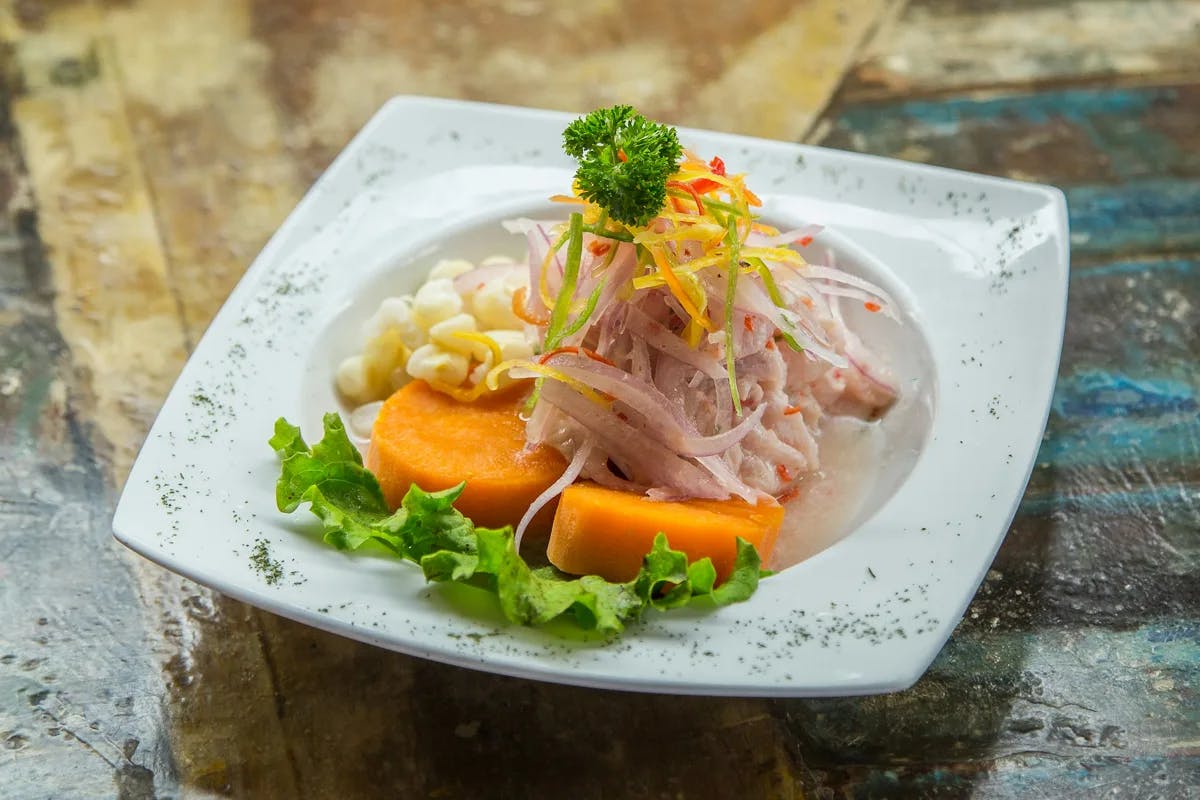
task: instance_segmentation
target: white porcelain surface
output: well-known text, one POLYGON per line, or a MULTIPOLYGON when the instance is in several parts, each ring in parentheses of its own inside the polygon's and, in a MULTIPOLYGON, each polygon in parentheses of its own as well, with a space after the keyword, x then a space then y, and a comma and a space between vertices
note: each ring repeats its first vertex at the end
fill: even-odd
POLYGON ((869 693, 905 688, 923 673, 962 615, 1009 526, 1033 464, 1048 410, 1062 340, 1067 284, 1066 209, 1057 189, 824 149, 681 129, 683 143, 703 155, 721 154, 731 171, 748 172, 770 222, 817 221, 830 229, 821 239, 848 267, 884 284, 898 298, 907 323, 901 329, 864 312, 858 317, 867 339, 893 360, 904 384, 906 403, 887 419, 889 453, 853 532, 820 554, 763 582, 751 601, 713 611, 653 612, 613 642, 573 635, 563 626, 535 630, 506 624, 483 594, 468 588, 425 584, 418 568, 405 562, 335 551, 321 543, 317 521, 305 512, 287 516, 275 511, 273 488, 279 465, 265 442, 278 415, 300 421, 310 442, 318 436, 320 413, 338 407, 329 379, 334 364, 354 347, 358 323, 383 293, 412 290, 438 255, 473 258, 522 247, 493 223, 510 216, 553 211, 545 197, 568 189, 571 166, 557 144, 570 115, 426 98, 395 98, 378 113, 315 185, 256 260, 205 335, 164 406, 130 476, 113 523, 118 540, 153 561, 243 601, 328 630, 407 653, 478 669, 553 681, 640 691, 787 696, 869 693), (249 557, 260 542, 283 569, 282 581, 268 585, 249 557))

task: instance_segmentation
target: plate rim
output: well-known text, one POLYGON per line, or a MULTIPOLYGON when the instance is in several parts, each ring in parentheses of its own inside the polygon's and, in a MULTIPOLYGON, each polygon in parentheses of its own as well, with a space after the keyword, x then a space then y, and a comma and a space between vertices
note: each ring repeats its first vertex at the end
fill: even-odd
MULTIPOLYGON (((513 676, 573 685, 629 691, 704 695, 782 697, 809 696, 841 696, 895 691, 909 687, 923 675, 953 632, 952 625, 946 637, 930 637, 920 659, 908 660, 909 670, 893 669, 893 679, 823 688, 793 684, 766 686, 750 680, 744 685, 694 683, 671 680, 630 682, 591 676, 556 663, 544 668, 476 657, 453 650, 422 647, 420 642, 373 636, 368 628, 318 614, 300 605, 275 598, 268 592, 183 563, 124 525, 132 512, 126 505, 124 486, 113 516, 114 538, 140 556, 235 599, 328 632, 437 662, 513 676)), ((411 108, 443 108, 559 120, 570 118, 568 112, 401 94, 386 102, 343 149, 294 207, 241 277, 187 360, 202 352, 204 341, 224 327, 216 324, 246 294, 258 287, 259 279, 284 262, 301 243, 295 236, 332 181, 373 137, 391 115, 409 113, 411 108)), ((1069 300, 1069 232, 1065 194, 1057 187, 829 148, 681 127, 680 133, 714 136, 751 148, 786 149, 792 152, 831 154, 852 164, 880 165, 918 174, 934 174, 971 182, 974 186, 995 184, 1038 196, 1054 210, 1053 230, 1059 245, 1054 261, 1056 276, 1056 349, 1045 363, 1049 376, 1039 428, 1027 434, 1040 439, 1047 426, 1061 357, 1069 300)), ((951 618, 958 620, 974 598, 1012 524, 1024 495, 1023 489, 1015 494, 1002 529, 993 538, 983 567, 951 618)), ((182 374, 161 406, 145 440, 149 441, 182 382, 182 374)), ((1025 487, 1037 462, 1037 449, 1034 445, 1020 485, 1025 487)), ((138 473, 144 447, 130 469, 127 481, 138 473)), ((320 228, 334 219, 324 214, 320 228)))

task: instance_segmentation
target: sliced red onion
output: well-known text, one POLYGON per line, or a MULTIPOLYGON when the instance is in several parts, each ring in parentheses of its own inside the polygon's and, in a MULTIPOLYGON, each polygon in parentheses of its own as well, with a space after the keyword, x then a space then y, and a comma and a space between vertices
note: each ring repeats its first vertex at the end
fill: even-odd
POLYGON ((747 485, 719 456, 707 456, 696 459, 699 464, 708 471, 723 489, 750 504, 757 504, 760 500, 770 498, 767 494, 747 485))
POLYGON ((481 286, 489 285, 498 280, 502 280, 521 268, 515 261, 509 263, 497 263, 479 266, 454 278, 454 286, 457 292, 461 295, 473 293, 481 286))
POLYGON ((876 357, 860 345, 859 347, 847 347, 847 357, 851 365, 878 389, 885 393, 890 399, 894 399, 898 394, 898 388, 888 370, 880 363, 876 357))
POLYGON ((615 474, 610 467, 608 454, 599 452, 594 447, 592 454, 585 466, 582 477, 595 482, 604 487, 643 495, 649 487, 628 480, 615 474))
POLYGON ((679 361, 688 364, 714 378, 719 378, 725 375, 724 366, 715 355, 691 348, 685 341, 637 309, 630 308, 626 317, 628 328, 642 337, 649 346, 679 361))
POLYGON ((894 319, 898 318, 893 309, 895 302, 885 290, 866 280, 836 268, 809 264, 804 267, 800 268, 800 272, 810 278, 815 278, 827 280, 861 289, 874 297, 868 299, 878 300, 888 315, 894 319))
POLYGON ((656 442, 645 437, 636 429, 619 419, 613 411, 600 407, 564 385, 554 381, 546 381, 542 386, 541 399, 557 407, 598 437, 598 443, 613 457, 617 457, 628 464, 632 474, 644 476, 652 486, 684 491, 693 497, 720 499, 728 497, 728 493, 697 467, 656 442))
POLYGON ((741 307, 767 318, 776 327, 792 335, 800 346, 834 366, 845 367, 848 363, 845 358, 832 349, 826 337, 819 335, 817 331, 801 313, 776 306, 771 300, 765 289, 758 280, 752 278, 747 280, 739 280, 735 300, 735 307, 741 307))
POLYGON ((827 284, 818 288, 825 297, 838 297, 861 301, 863 304, 874 303, 879 307, 875 310, 893 319, 898 318, 892 306, 880 302, 877 297, 864 290, 852 287, 827 284))
MULTIPOLYGON (((574 334, 563 342, 564 345, 578 345, 587 339, 588 335, 608 312, 617 296, 627 285, 637 268, 636 249, 631 245, 620 243, 612 262, 601 276, 605 282, 589 320, 574 334)), ((584 297, 589 296, 597 279, 589 276, 587 286, 581 285, 579 296, 584 297)), ((598 258, 593 261, 593 265, 597 262, 602 263, 603 258, 598 258)))
POLYGON ((760 407, 745 415, 737 425, 724 432, 710 436, 700 436, 673 404, 655 386, 624 371, 593 359, 561 353, 547 363, 563 373, 615 398, 646 421, 642 431, 679 455, 689 457, 718 455, 735 445, 751 432, 761 419, 765 409, 760 407))
POLYGON ((514 534, 514 546, 518 554, 524 533, 530 523, 539 511, 552 500, 557 497, 571 484, 578 478, 592 452, 593 444, 590 440, 579 445, 573 457, 561 476, 533 501, 521 520, 514 534))
POLYGON ((524 217, 501 221, 501 225, 509 233, 525 235, 539 226, 546 225, 553 225, 553 222, 543 222, 524 217))
POLYGON ((746 247, 773 247, 784 246, 799 242, 804 239, 816 237, 825 227, 821 225, 809 224, 796 229, 784 232, 771 236, 755 232, 749 234, 746 241, 746 247))

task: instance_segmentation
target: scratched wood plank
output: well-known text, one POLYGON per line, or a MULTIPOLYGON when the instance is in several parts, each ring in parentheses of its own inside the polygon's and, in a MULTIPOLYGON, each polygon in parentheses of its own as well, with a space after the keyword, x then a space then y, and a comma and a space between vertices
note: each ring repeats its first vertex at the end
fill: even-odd
POLYGON ((862 58, 849 75, 843 91, 848 100, 905 96, 1007 86, 1090 81, 1145 81, 1147 76, 1195 77, 1200 70, 1196 54, 1200 45, 1200 5, 1191 0, 1067 0, 1036 0, 1014 3, 914 0, 874 36, 862 58))
MULTIPOLYGON (((489 70, 496 82, 491 88, 454 83, 479 70, 453 67, 420 75, 418 60, 426 56, 411 39, 413 27, 389 25, 398 9, 389 8, 345 21, 344 37, 312 49, 283 46, 283 35, 320 32, 319 26, 273 25, 262 19, 275 6, 215 3, 181 12, 165 3, 142 2, 114 9, 101 25, 154 207, 187 342, 192 343, 259 244, 267 237, 300 190, 291 168, 293 154, 310 160, 310 178, 388 95, 404 91, 429 91, 454 96, 477 91, 492 99, 576 108, 622 98, 590 97, 588 87, 634 87, 632 80, 593 82, 562 73, 561 64, 579 65, 571 48, 560 46, 549 55, 532 46, 514 65, 501 53, 466 49, 460 59, 490 58, 522 75, 532 68, 560 79, 540 84, 542 94, 534 98, 502 94, 512 88, 503 71, 489 70), (276 90, 278 106, 294 112, 283 129, 266 90, 276 90), (409 31, 407 48, 377 31, 409 31), (304 53, 304 62, 291 64, 294 53, 304 53)), ((296 785, 311 786, 318 795, 352 793, 380 774, 377 757, 349 758, 310 736, 318 723, 369 742, 392 733, 412 680, 413 662, 247 610, 238 604, 199 593, 192 596, 182 634, 200 639, 179 669, 173 669, 173 752, 183 784, 258 796, 290 796, 296 785), (271 696, 260 683, 247 686, 229 666, 261 637, 271 696), (243 708, 279 709, 284 733, 280 748, 262 752, 244 744, 265 739, 262 722, 243 708), (333 691, 325 677, 352 661, 357 679, 333 691), (308 713, 282 713, 298 695, 308 713), (358 701, 365 694, 387 700, 366 708, 358 701), (213 701, 223 693, 240 698, 237 705, 213 701)), ((791 25, 790 30, 839 48, 845 61, 870 20, 848 15, 831 30, 832 4, 825 3, 820 27, 791 25)), ((598 74, 624 70, 632 78, 661 55, 662 48, 640 47, 609 51, 581 69, 598 74)), ((835 70, 783 87, 816 92, 791 106, 794 120, 816 113, 838 80, 835 70)), ((397 786, 431 779, 419 763, 397 786)), ((454 19, 459 36, 464 26, 483 29, 488 18, 454 19)), ((67 29, 69 21, 54 13, 42 21, 49 30, 67 29)), ((745 36, 750 53, 761 32, 734 30, 728 39, 745 36)), ((318 4, 306 10, 314 20, 331 11, 318 4)), ((398 747, 419 733, 401 727, 398 747)), ((761 749, 779 748, 764 739, 761 749)))
POLYGON ((290 122, 288 138, 300 151, 306 177, 313 180, 347 139, 388 97, 400 93, 416 93, 576 111, 619 102, 632 103, 652 117, 679 124, 795 140, 804 136, 853 62, 866 35, 898 4, 897 0, 803 0, 763 0, 750 6, 708 1, 686 7, 632 0, 604 3, 525 2, 497 4, 361 3, 350 9, 332 0, 308 0, 298 4, 252 2, 257 38, 270 49, 273 85, 290 122))
POLYGON ((164 737, 160 698, 163 686, 153 659, 158 635, 145 619, 127 565, 103 534, 110 495, 103 460, 97 457, 73 398, 75 382, 66 346, 56 328, 49 268, 36 234, 36 220, 16 145, 9 132, 0 137, 0 478, 0 794, 7 798, 120 796, 129 800, 149 800, 154 794, 154 777, 171 772, 169 753, 157 746, 164 737))
POLYGON ((1109 786, 1142 786, 1163 797, 1186 796, 1195 789, 1197 709, 1200 680, 1196 633, 1200 610, 1200 380, 1194 368, 1200 353, 1200 293, 1195 190, 1200 165, 1194 131, 1200 112, 1194 83, 1143 86, 1005 89, 921 100, 843 97, 828 119, 825 144, 1064 186, 1071 210, 1074 273, 1060 376, 1044 445, 1018 517, 965 619, 927 676, 909 693, 861 702, 821 701, 797 704, 806 734, 816 713, 845 726, 800 746, 818 779, 809 788, 853 786, 878 796, 1093 796, 1109 786), (914 710, 927 691, 963 711, 958 722, 914 710), (903 754, 882 744, 882 720, 902 725, 903 754), (841 761, 851 740, 858 746, 859 763, 841 761))
POLYGON ((189 344, 193 345, 256 254, 301 196, 306 186, 298 179, 283 122, 265 80, 271 56, 252 36, 252 15, 242 2, 208 2, 181 6, 171 0, 147 0, 114 8, 105 16, 105 35, 119 80, 135 145, 155 207, 159 230, 189 344))
MULTIPOLYGON (((71 386, 96 451, 103 456, 108 487, 119 485, 163 397, 186 357, 186 338, 156 219, 153 195, 137 152, 108 39, 103 38, 100 13, 90 5, 62 7, 43 20, 44 29, 14 36, 12 69, 19 74, 23 94, 12 102, 12 116, 19 128, 38 213, 37 229, 52 263, 55 323, 67 342, 76 376, 71 386)), ((130 666, 128 676, 114 663, 113 683, 145 678, 158 684, 157 694, 181 693, 191 685, 187 650, 192 618, 207 606, 207 593, 124 551, 107 538, 113 495, 99 490, 93 500, 98 514, 74 535, 89 537, 135 574, 126 577, 126 611, 137 609, 131 598, 141 596, 141 609, 154 636, 144 651, 155 660, 130 666), (169 680, 164 693, 161 671, 165 666, 169 680)), ((264 735, 277 728, 272 686, 255 632, 233 616, 223 655, 240 668, 219 672, 226 695, 260 696, 265 701, 244 706, 210 702, 203 736, 191 747, 173 747, 171 738, 155 742, 153 752, 167 752, 171 769, 157 780, 213 788, 227 784, 223 765, 230 754, 245 749, 286 761, 279 736, 227 741, 222 732, 222 719, 250 719, 264 735)), ((176 743, 188 737, 187 714, 172 706, 172 731, 176 743)), ((286 794, 289 789, 286 772, 268 780, 286 794)), ((248 791, 269 778, 265 773, 245 782, 248 791)), ((71 785, 72 772, 62 770, 64 788, 71 785)), ((201 691, 201 698, 217 686, 209 684, 201 691)))
POLYGON ((1073 264, 1104 261, 1114 254, 1191 252, 1200 249, 1200 138, 1195 136, 1196 108, 1200 106, 1200 83, 1112 89, 1098 87, 1057 89, 1041 92, 1009 91, 936 100, 906 100, 847 103, 833 112, 822 144, 1023 179, 1058 184, 1067 194, 1072 234, 1073 264))
MULTIPOLYGON (((853 796, 896 799, 942 797, 1030 798, 1089 798, 1105 796, 1116 786, 1135 797, 1194 797, 1194 777, 1200 764, 1194 735, 1200 720, 1193 674, 1199 653, 1195 621, 1162 622, 1114 634, 1095 627, 1034 633, 995 631, 986 624, 954 636, 924 679, 909 692, 870 698, 787 701, 776 707, 783 723, 797 741, 808 774, 800 783, 807 796, 819 796, 835 787, 855 787, 853 796), (902 758, 893 743, 904 741, 902 758)), ((988 583, 1003 583, 999 574, 988 583)))
MULTIPOLYGON (((1028 631, 1038 621, 1029 614, 1010 639, 955 640, 927 679, 912 692, 885 699, 772 704, 614 695, 490 677, 400 657, 332 637, 201 594, 192 595, 184 620, 167 624, 188 645, 172 668, 171 708, 178 730, 191 731, 175 752, 184 788, 249 796, 294 796, 299 785, 312 796, 363 796, 385 792, 450 796, 545 795, 587 779, 583 796, 717 796, 735 791, 764 796, 820 796, 832 792, 882 796, 957 795, 977 789, 999 796, 1032 779, 1050 795, 1087 792, 1072 776, 1082 770, 1109 780, 1160 780, 1166 788, 1185 786, 1187 758, 1154 761, 1193 720, 1168 707, 1159 726, 1138 730, 1132 673, 1114 665, 1100 670, 1111 681, 1128 681, 1131 701, 1116 711, 1075 720, 1070 709, 1091 703, 1089 673, 1072 662, 1082 653, 1123 652, 1134 666, 1146 658, 1145 641, 1177 642, 1171 628, 1145 628, 1125 639, 1096 631, 1043 640, 1028 631), (241 660, 238 647, 260 626, 266 660, 241 660), (1068 712, 1037 718, 1038 688, 1068 712), (1128 752, 1150 753, 1150 760, 1122 767, 1128 752), (1121 736, 1140 742, 1141 750, 1122 749, 1121 736), (946 716, 948 704, 973 713, 946 716), (281 751, 277 729, 294 744, 281 751), (282 721, 260 722, 263 708, 282 721), (1047 751, 1042 763, 1021 753, 1047 751), (905 738, 893 735, 898 718, 905 738)), ((286 177, 269 115, 262 139, 221 145, 228 121, 193 119, 195 90, 229 116, 259 96, 262 61, 284 120, 281 146, 294 155, 301 183, 313 176, 384 96, 412 90, 530 103, 530 91, 568 108, 610 101, 602 92, 613 86, 675 120, 669 93, 693 79, 716 80, 771 40, 770 7, 723 38, 716 54, 678 56, 641 37, 623 42, 622 7, 523 4, 465 10, 368 5, 347 13, 328 3, 252 5, 253 40, 245 40, 243 5, 229 2, 179 19, 196 36, 173 39, 180 52, 178 83, 150 72, 163 56, 138 51, 137 32, 169 24, 161 8, 134 2, 92 28, 120 41, 106 57, 137 74, 119 86, 147 187, 172 217, 184 217, 188 197, 202 208, 231 188, 235 204, 227 216, 217 215, 210 245, 196 245, 192 219, 165 219, 159 231, 169 278, 193 276, 178 294, 190 339, 215 307, 223 285, 235 278, 237 248, 252 248, 256 221, 239 227, 241 213, 257 214, 254 191, 226 174, 203 175, 203 157, 229 157, 276 181, 286 177), (581 59, 560 48, 574 20, 608 36, 604 52, 571 74, 581 59), (665 62, 676 71, 666 90, 643 80, 648 68, 665 62), (238 78, 196 74, 229 63, 238 65, 238 78), (204 284, 203 259, 215 250, 216 278, 204 284), (187 144, 191 124, 204 126, 199 147, 187 144), (426 58, 431 38, 441 56, 426 58)), ((1023 586, 998 572, 979 616, 981 626, 1023 586)), ((684 34, 711 34, 732 21, 719 15, 688 14, 684 34)), ((1188 652, 1170 649, 1164 681, 1176 670, 1183 690, 1195 685, 1186 669, 1188 652)), ((38 23, 53 33, 64 23, 56 11, 38 23)), ((795 97, 796 87, 783 84, 780 103, 795 97)), ((287 183, 266 202, 282 202, 287 183)))

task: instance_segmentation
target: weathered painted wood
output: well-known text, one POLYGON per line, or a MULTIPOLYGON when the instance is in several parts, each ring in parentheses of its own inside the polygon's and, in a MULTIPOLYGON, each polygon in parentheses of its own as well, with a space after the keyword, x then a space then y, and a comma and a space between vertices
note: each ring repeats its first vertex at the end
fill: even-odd
POLYGON ((857 104, 836 110, 823 144, 1058 185, 1067 192, 1074 263, 1102 262, 1113 254, 1170 254, 1200 250, 1200 138, 1195 135, 1195 108, 1200 107, 1200 84, 1129 89, 1088 88, 1000 94, 995 96, 857 104))
POLYGON ((1068 185, 1093 184, 1108 185, 1133 179, 1184 177, 1200 175, 1200 143, 1194 133, 1194 110, 1200 101, 1200 83, 1126 88, 1094 87, 1039 90, 1013 89, 943 99, 895 100, 849 103, 833 108, 829 134, 821 144, 847 149, 868 149, 874 153, 1024 179, 1047 180, 1068 185))
MULTIPOLYGON (((186 357, 185 323, 180 314, 180 296, 195 283, 172 281, 154 203, 129 122, 130 116, 107 40, 100 35, 101 14, 89 4, 58 10, 51 30, 23 35, 9 67, 20 76, 22 94, 12 105, 39 214, 37 230, 53 264, 54 322, 68 343, 74 373, 71 383, 76 412, 84 418, 110 487, 120 484, 157 409, 186 357)), ((113 496, 106 492, 93 498, 94 516, 74 534, 88 537, 117 561, 133 567, 123 589, 130 598, 138 597, 155 641, 144 649, 148 660, 111 676, 112 681, 139 679, 161 683, 160 669, 186 664, 193 608, 208 603, 207 593, 128 553, 106 537, 113 496)), ((169 737, 155 742, 151 749, 167 753, 173 770, 159 779, 202 786, 228 752, 251 747, 248 740, 226 741, 218 733, 221 715, 252 718, 264 738, 252 745, 255 752, 287 757, 280 737, 267 735, 277 726, 273 705, 266 703, 245 706, 217 705, 202 737, 188 737, 192 729, 172 719, 169 737)), ((222 673, 227 696, 255 689, 268 698, 273 692, 270 672, 264 667, 256 622, 242 614, 223 642, 225 658, 244 667, 222 673)), ((170 687, 181 692, 190 682, 186 678, 170 687)), ((271 779, 286 794, 287 780, 271 779)), ((55 761, 45 761, 53 775, 55 761)))
POLYGON ((88 423, 79 416, 69 353, 55 324, 48 266, 36 237, 35 216, 20 186, 21 172, 12 139, 4 137, 0 147, 0 309, 0 797, 37 798, 54 796, 152 798, 156 782, 171 781, 171 754, 164 744, 163 683, 157 668, 159 633, 146 620, 128 562, 104 534, 112 496, 103 461, 93 451, 88 423))
POLYGON ((1200 6, 1191 0, 1140 0, 1134 3, 1109 0, 1025 0, 1021 2, 972 2, 964 0, 912 0, 901 14, 874 37, 859 65, 849 74, 844 96, 856 99, 969 90, 984 87, 1087 80, 1143 80, 1146 75, 1198 75, 1200 67, 1196 54, 1200 44, 1200 6))
POLYGON ((791 138, 803 136, 871 26, 901 5, 887 2, 677 6, 668 4, 369 4, 138 0, 121 4, 20 2, 0 15, 9 86, 24 85, 11 109, 30 170, 0 159, 0 190, 29 184, 40 215, 0 240, 0 411, 5 447, 0 479, 0 703, 0 795, 154 795, 274 797, 439 796, 722 797, 1090 796, 1120 785, 1169 798, 1192 790, 1197 764, 1197 491, 1196 340, 1195 176, 1200 175, 1200 90, 1180 77, 1178 53, 1190 11, 1183 2, 1146 3, 1150 19, 1168 12, 1178 29, 1153 29, 1131 16, 1133 34, 1086 62, 1077 55, 1100 37, 1091 21, 1130 13, 1133 2, 983 4, 916 2, 877 38, 874 53, 921 52, 909 91, 938 93, 965 82, 1020 80, 1026 37, 1013 12, 1046 31, 1037 79, 1167 70, 1138 80, 1144 88, 990 92, 936 101, 849 103, 902 90, 866 86, 881 61, 860 70, 828 123, 832 144, 1068 185, 1086 268, 1076 272, 1061 383, 1040 468, 1009 540, 954 639, 914 690, 885 698, 782 702, 618 695, 487 676, 379 651, 252 610, 121 556, 107 538, 112 491, 187 349, 289 205, 385 97, 407 91, 574 109, 626 99, 669 121, 791 138), (891 36, 917 43, 913 20, 942 35, 930 46, 879 47, 891 36), (1159 60, 1141 70, 1129 56, 1134 45, 1159 60), (1083 15, 1082 31, 1064 33, 1063 14, 1083 15), (36 256, 45 241, 53 274, 36 256))

